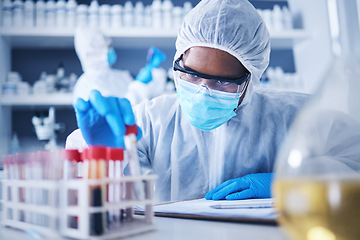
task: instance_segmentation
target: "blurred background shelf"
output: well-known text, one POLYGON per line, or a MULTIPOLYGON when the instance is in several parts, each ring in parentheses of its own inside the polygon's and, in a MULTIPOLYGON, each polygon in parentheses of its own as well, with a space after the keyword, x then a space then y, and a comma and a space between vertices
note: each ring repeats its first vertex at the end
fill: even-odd
MULTIPOLYGON (((8 42, 13 48, 66 48, 73 47, 74 43, 74 34, 75 30, 67 29, 62 30, 56 29, 36 29, 38 28, 29 29, 23 28, 25 29, 2 29, 0 33, 8 42)), ((147 47, 150 45, 155 45, 163 47, 175 47, 175 42, 177 34, 177 30, 149 29, 130 29, 122 28, 124 29, 102 31, 108 36, 111 37, 114 47, 123 47, 142 48, 147 47)))
MULTIPOLYGON (((9 29, 3 28, 0 33, 13 48, 68 48, 73 46, 74 38, 74 30, 70 29, 65 29, 61 30, 57 29, 40 29, 36 28, 30 29, 29 28, 9 29)), ((163 47, 175 47, 175 42, 178 30, 174 29, 169 30, 145 28, 141 29, 135 29, 121 28, 123 29, 111 30, 104 30, 104 33, 111 38, 115 47, 125 47, 140 48, 147 47, 150 45, 155 45, 163 47)), ((292 30, 277 32, 271 32, 271 40, 272 48, 281 49, 291 48, 296 44, 310 37, 310 33, 301 29, 292 30)))
POLYGON ((72 94, 70 93, 53 93, 55 94, 37 95, 28 95, 16 96, 18 95, 10 96, 2 96, 0 99, 0 104, 4 106, 15 106, 13 107, 20 106, 72 106, 72 94))

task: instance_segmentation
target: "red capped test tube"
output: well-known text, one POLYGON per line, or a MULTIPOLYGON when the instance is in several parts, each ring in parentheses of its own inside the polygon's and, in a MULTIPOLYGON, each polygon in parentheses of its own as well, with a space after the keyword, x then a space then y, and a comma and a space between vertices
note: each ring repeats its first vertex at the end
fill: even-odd
MULTIPOLYGON (((104 179, 106 174, 106 147, 98 146, 92 146, 88 148, 89 168, 88 175, 89 179, 104 179)), ((106 227, 106 220, 105 213, 101 212, 97 212, 90 215, 90 235, 100 235, 104 234, 106 227)), ((104 184, 97 184, 95 185, 91 185, 89 190, 90 196, 90 202, 91 206, 98 207, 104 206, 105 199, 106 189, 104 184)))
POLYGON ((66 149, 65 152, 66 159, 64 162, 64 173, 63 175, 64 179, 74 179, 78 177, 78 164, 81 160, 81 157, 79 151, 76 149, 66 149))
MULTIPOLYGON (((137 132, 137 128, 136 124, 130 126, 126 126, 126 133, 124 138, 126 151, 126 157, 128 161, 129 168, 131 177, 132 176, 140 176, 141 174, 140 164, 138 156, 137 141, 136 136, 137 132)), ((135 181, 133 188, 134 189, 133 194, 134 192, 134 196, 129 196, 130 193, 127 188, 126 192, 127 198, 130 199, 134 198, 138 200, 142 200, 145 198, 144 187, 142 181, 138 180, 140 181, 135 181)))

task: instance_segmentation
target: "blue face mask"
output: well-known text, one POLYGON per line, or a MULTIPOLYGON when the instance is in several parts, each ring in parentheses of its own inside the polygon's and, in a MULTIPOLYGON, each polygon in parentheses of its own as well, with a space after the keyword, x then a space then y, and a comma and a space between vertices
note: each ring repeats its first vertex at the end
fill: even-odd
POLYGON ((182 111, 190 123, 194 126, 202 130, 212 130, 222 125, 236 115, 235 110, 237 107, 241 93, 229 93, 215 90, 211 90, 211 96, 206 88, 180 79, 176 79, 177 94, 181 107, 182 111))
POLYGON ((113 66, 117 60, 117 55, 114 48, 112 47, 110 48, 109 48, 107 56, 108 60, 108 62, 109 66, 113 66))

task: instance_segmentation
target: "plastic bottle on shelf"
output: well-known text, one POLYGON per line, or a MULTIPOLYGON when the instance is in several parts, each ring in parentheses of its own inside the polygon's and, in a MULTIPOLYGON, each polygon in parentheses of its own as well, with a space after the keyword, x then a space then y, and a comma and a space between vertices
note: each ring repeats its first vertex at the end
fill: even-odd
POLYGON ((79 27, 86 27, 88 24, 88 6, 85 4, 81 4, 77 6, 76 13, 76 26, 79 27))
POLYGON ((24 5, 22 1, 20 0, 15 0, 13 3, 13 26, 18 28, 19 27, 23 27, 24 25, 24 5))
POLYGON ((111 6, 110 12, 111 18, 110 17, 111 21, 110 27, 114 29, 121 28, 122 24, 122 11, 123 9, 121 5, 119 4, 115 4, 111 6))
POLYGON ((20 146, 20 142, 17 134, 16 132, 12 135, 10 147, 10 152, 11 154, 20 153, 22 152, 22 150, 20 146))
POLYGON ((35 95, 39 95, 37 94, 43 95, 47 93, 47 89, 46 82, 47 75, 46 72, 42 72, 40 76, 40 79, 36 81, 35 82, 33 86, 33 94, 35 95))
POLYGON ((183 18, 183 11, 182 7, 176 6, 174 8, 173 6, 172 13, 173 27, 179 28, 182 22, 183 18))
POLYGON ((99 5, 97 0, 92 0, 88 9, 89 17, 89 26, 92 27, 98 27, 99 25, 99 5))
POLYGON ((13 13, 13 4, 11 0, 5 0, 3 1, 2 10, 2 26, 5 27, 11 27, 13 25, 13 21, 12 17, 13 13))
POLYGON ((61 81, 65 76, 65 71, 63 63, 60 63, 57 69, 56 75, 57 81, 61 81))
POLYGON ((189 12, 190 12, 193 7, 191 2, 187 1, 185 3, 184 1, 183 8, 183 16, 184 16, 189 12))
POLYGON ((160 0, 154 0, 151 6, 152 14, 152 24, 153 28, 158 29, 160 29, 162 26, 162 4, 160 0))
POLYGON ((60 28, 64 28, 66 25, 66 4, 65 0, 58 0, 56 3, 56 27, 60 28))
POLYGON ((55 5, 55 1, 53 0, 48 0, 46 3, 46 27, 51 28, 55 27, 56 25, 56 18, 55 5))
POLYGON ((140 27, 144 27, 144 6, 142 2, 141 1, 137 1, 135 5, 134 11, 135 27, 142 28, 140 27))
POLYGON ((40 28, 44 27, 45 25, 45 18, 46 20, 45 14, 46 8, 44 0, 37 0, 35 6, 35 27, 40 28))
POLYGON ((288 30, 293 29, 292 15, 288 7, 284 6, 283 6, 282 10, 283 22, 284 29, 288 30))
POLYGON ((152 26, 152 10, 150 5, 148 6, 146 6, 144 10, 144 27, 147 28, 151 28, 152 26))
POLYGON ((51 93, 55 92, 56 88, 55 89, 56 81, 57 79, 55 75, 47 75, 45 80, 46 86, 46 90, 47 94, 51 94, 51 93))
POLYGON ((110 26, 111 21, 110 10, 111 9, 109 4, 104 4, 100 6, 100 12, 99 16, 100 26, 101 29, 108 29, 110 26))
POLYGON ((173 5, 171 1, 172 0, 164 0, 162 5, 162 9, 163 13, 162 16, 163 21, 162 21, 164 29, 169 29, 173 27, 173 22, 172 15, 173 5))
POLYGON ((74 73, 71 73, 69 76, 69 91, 72 92, 73 92, 73 89, 75 85, 77 80, 78 80, 78 76, 74 73))
POLYGON ((34 11, 35 5, 33 1, 34 0, 26 0, 24 4, 24 23, 25 27, 34 27, 34 11))
POLYGON ((123 14, 123 19, 124 27, 128 27, 128 28, 133 26, 134 24, 133 18, 133 14, 134 8, 131 1, 126 1, 124 5, 123 14))
POLYGON ((277 4, 275 4, 272 11, 272 27, 274 31, 282 31, 284 29, 283 22, 283 17, 281 7, 277 4))
POLYGON ((5 82, 4 84, 3 82, 2 89, 3 95, 15 95, 17 91, 17 83, 21 81, 21 77, 19 73, 17 72, 10 72, 7 74, 7 78, 5 82))
POLYGON ((66 4, 66 24, 67 28, 74 28, 76 25, 76 12, 77 4, 76 0, 68 0, 68 2, 66 4))
POLYGON ((24 81, 21 81, 17 83, 17 95, 22 96, 29 95, 30 93, 30 85, 29 83, 24 81))

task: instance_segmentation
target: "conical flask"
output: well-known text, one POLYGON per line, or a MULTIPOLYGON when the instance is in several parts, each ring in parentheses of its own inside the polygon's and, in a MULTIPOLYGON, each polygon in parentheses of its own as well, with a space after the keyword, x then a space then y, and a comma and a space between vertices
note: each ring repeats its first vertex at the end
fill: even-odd
POLYGON ((276 207, 279 212, 279 220, 280 224, 293 240, 360 240, 360 229, 359 225, 360 213, 360 60, 360 39, 358 5, 360 1, 352 0, 328 0, 327 4, 329 15, 330 29, 332 41, 333 61, 325 74, 319 88, 298 116, 291 129, 284 145, 277 158, 275 169, 276 176, 273 187, 273 194, 276 199, 276 207))

